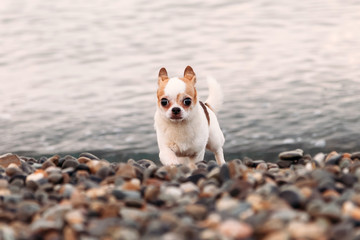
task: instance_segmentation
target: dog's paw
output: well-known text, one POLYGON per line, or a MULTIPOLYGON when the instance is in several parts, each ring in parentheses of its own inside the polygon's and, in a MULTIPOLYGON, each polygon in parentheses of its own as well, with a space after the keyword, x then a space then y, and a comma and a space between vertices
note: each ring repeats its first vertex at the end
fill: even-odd
POLYGON ((173 152, 169 151, 165 153, 160 153, 160 160, 163 165, 175 165, 180 164, 177 157, 176 156, 173 152))

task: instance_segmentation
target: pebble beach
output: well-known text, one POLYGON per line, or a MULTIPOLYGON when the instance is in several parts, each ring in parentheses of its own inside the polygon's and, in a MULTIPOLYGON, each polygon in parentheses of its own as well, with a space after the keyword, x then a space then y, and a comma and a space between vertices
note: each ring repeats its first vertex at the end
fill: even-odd
POLYGON ((162 166, 147 159, 135 160, 131 159, 121 162, 109 162, 90 153, 83 153, 78 156, 69 155, 35 158, 15 155, 10 153, 0 156, 0 239, 65 239, 69 240, 76 239, 124 239, 128 240, 141 239, 187 240, 192 239, 212 240, 253 239, 275 240, 304 239, 324 240, 329 239, 360 239, 360 152, 346 153, 319 153, 312 156, 299 149, 279 153, 278 159, 271 162, 246 158, 229 160, 224 166, 218 166, 214 160, 197 163, 196 170, 191 170, 186 166, 162 166))

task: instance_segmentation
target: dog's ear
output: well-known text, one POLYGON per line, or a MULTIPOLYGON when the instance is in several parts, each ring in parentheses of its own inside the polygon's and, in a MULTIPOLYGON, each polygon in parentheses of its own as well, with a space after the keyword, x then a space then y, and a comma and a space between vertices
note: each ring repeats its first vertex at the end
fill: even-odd
POLYGON ((194 84, 196 83, 196 76, 192 68, 193 67, 187 66, 184 71, 184 78, 188 79, 189 80, 194 84))
POLYGON ((168 75, 166 70, 165 68, 161 68, 159 72, 158 79, 158 84, 159 84, 163 81, 167 80, 168 79, 168 75))

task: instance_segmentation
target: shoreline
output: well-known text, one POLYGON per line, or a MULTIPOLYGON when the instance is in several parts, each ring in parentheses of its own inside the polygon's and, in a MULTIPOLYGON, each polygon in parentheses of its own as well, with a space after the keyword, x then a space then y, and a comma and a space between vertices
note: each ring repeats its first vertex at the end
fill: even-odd
POLYGON ((191 171, 187 166, 164 166, 147 159, 136 160, 130 159, 126 162, 109 162, 90 153, 83 153, 76 157, 69 155, 34 158, 9 154, 0 156, 0 197, 1 201, 0 216, 0 238, 7 239, 187 239, 315 239, 360 239, 360 152, 346 153, 329 152, 310 155, 298 149, 279 153, 277 162, 268 162, 246 158, 229 160, 224 166, 218 166, 213 160, 197 163, 197 169, 191 171))
MULTIPOLYGON (((72 151, 40 151, 16 150, 11 152, 19 156, 27 156, 35 158, 50 157, 56 154, 63 156, 70 155, 76 157, 85 152, 90 152, 100 158, 105 159, 110 162, 125 162, 129 159, 133 159, 137 160, 144 159, 148 159, 153 161, 157 164, 161 164, 158 155, 158 150, 147 151, 139 149, 100 149, 80 149, 72 151)), ((279 145, 268 147, 261 147, 254 149, 245 148, 247 149, 234 149, 228 150, 224 149, 225 160, 230 161, 237 158, 241 159, 247 157, 254 159, 261 159, 270 162, 276 162, 278 158, 279 153, 292 149, 303 149, 308 154, 313 156, 320 152, 327 153, 334 151, 341 153, 360 151, 359 149, 353 146, 348 146, 346 145, 341 147, 337 146, 313 147, 304 146, 301 144, 286 144, 284 145, 279 145)), ((213 160, 214 156, 210 151, 206 151, 204 158, 205 161, 213 160)), ((0 155, 8 153, 9 151, 1 150, 0 155)))

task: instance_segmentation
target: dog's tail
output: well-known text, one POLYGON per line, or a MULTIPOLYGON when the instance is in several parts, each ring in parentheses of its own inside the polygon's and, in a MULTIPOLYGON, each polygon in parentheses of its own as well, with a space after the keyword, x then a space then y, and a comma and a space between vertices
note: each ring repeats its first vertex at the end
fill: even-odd
POLYGON ((219 111, 222 105, 223 101, 223 95, 221 87, 219 83, 214 78, 210 77, 207 78, 207 79, 209 90, 209 94, 207 99, 205 102, 215 113, 219 111))

